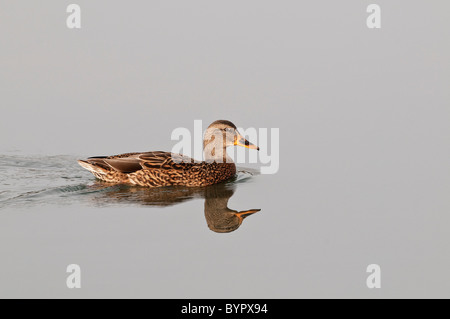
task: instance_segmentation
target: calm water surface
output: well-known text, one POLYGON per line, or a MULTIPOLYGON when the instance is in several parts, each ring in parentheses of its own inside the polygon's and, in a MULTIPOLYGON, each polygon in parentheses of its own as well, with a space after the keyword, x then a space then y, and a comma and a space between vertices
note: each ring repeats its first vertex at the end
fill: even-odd
POLYGON ((376 202, 380 195, 387 199, 392 193, 353 188, 351 184, 341 184, 336 176, 330 175, 328 183, 314 179, 314 171, 303 173, 302 180, 292 180, 296 175, 291 172, 281 172, 276 175, 261 175, 255 170, 241 168, 234 180, 214 186, 198 188, 173 187, 152 189, 122 185, 110 185, 95 180, 91 174, 79 167, 74 156, 42 156, 0 155, 0 297, 136 297, 165 298, 253 298, 348 297, 449 296, 450 282, 447 271, 450 262, 447 251, 449 237, 444 221, 449 218, 440 211, 431 209, 425 214, 422 207, 409 200, 410 191, 406 186, 396 194, 397 201, 376 202), (371 290, 366 287, 366 266, 374 262, 382 267, 382 289, 371 290), (73 263, 80 265, 82 272, 82 289, 71 290, 66 287, 66 266, 73 263))

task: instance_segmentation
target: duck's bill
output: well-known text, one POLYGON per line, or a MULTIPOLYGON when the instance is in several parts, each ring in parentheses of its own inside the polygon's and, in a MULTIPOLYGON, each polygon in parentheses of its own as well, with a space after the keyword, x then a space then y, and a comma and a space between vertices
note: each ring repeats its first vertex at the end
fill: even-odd
POLYGON ((253 209, 244 211, 242 211, 234 214, 239 217, 241 219, 243 219, 251 215, 260 211, 260 209, 253 209))
POLYGON ((259 150, 259 147, 251 143, 243 137, 239 135, 235 138, 235 140, 234 145, 246 147, 246 148, 259 150))

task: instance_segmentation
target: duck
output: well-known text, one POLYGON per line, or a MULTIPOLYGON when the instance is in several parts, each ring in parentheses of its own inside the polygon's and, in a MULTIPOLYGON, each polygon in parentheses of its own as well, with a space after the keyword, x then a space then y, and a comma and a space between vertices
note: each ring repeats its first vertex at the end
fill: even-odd
POLYGON ((236 175, 236 166, 232 159, 227 155, 226 148, 234 145, 259 150, 259 147, 251 143, 242 136, 232 122, 227 120, 217 120, 210 124, 204 133, 203 146, 204 161, 197 161, 187 156, 176 153, 160 151, 138 152, 107 156, 97 156, 77 161, 81 166, 89 171, 98 179, 108 183, 117 184, 125 184, 149 187, 180 186, 194 187, 211 185, 223 182, 232 178, 236 175))

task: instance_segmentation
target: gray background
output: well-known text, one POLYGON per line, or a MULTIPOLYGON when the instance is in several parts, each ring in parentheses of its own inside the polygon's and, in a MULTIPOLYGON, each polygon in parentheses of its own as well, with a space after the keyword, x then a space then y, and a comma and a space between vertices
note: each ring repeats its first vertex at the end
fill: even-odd
POLYGON ((450 297, 449 214, 449 163, 450 5, 448 1, 376 1, 382 9, 382 29, 373 30, 366 28, 366 6, 374 1, 76 1, 82 8, 82 30, 67 29, 65 7, 72 2, 48 1, 1 1, 0 6, 0 153, 96 155, 149 150, 170 150, 174 143, 169 136, 175 127, 192 128, 194 119, 202 119, 205 124, 222 117, 241 127, 280 127, 280 171, 275 175, 256 175, 252 182, 241 185, 230 201, 231 209, 262 208, 261 212, 248 218, 240 229, 230 234, 216 234, 207 229, 200 199, 166 209, 122 206, 101 208, 83 204, 60 206, 50 205, 0 211, 0 297, 247 297, 251 298, 348 297, 450 297), (67 290, 65 267, 72 262, 82 267, 82 289, 67 290), (369 290, 365 285, 367 264, 378 263, 382 270, 382 289, 369 290))

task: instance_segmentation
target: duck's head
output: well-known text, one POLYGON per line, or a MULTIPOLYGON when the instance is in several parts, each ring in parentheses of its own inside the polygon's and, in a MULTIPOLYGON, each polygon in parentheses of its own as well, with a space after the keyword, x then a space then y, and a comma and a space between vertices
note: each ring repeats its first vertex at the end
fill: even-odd
POLYGON ((232 122, 225 120, 217 120, 209 125, 205 133, 203 142, 205 159, 207 161, 226 162, 230 162, 231 159, 227 157, 226 151, 226 147, 236 145, 246 147, 246 148, 259 150, 259 148, 245 139, 238 131, 236 127, 232 122))
POLYGON ((205 133, 204 140, 204 147, 206 150, 207 146, 214 146, 214 148, 224 148, 235 145, 246 147, 246 148, 259 150, 259 147, 251 143, 244 138, 238 131, 236 127, 232 122, 225 120, 217 120, 209 125, 205 133))

